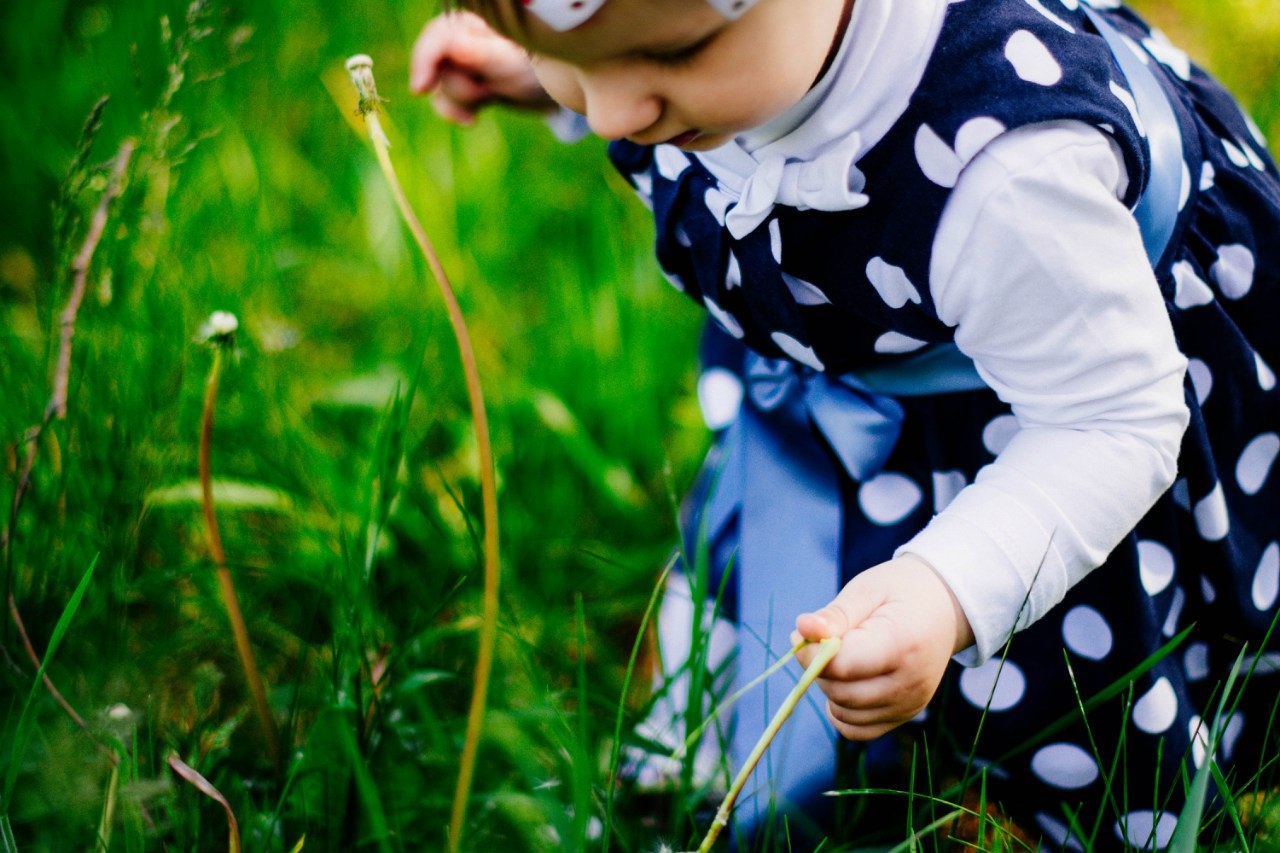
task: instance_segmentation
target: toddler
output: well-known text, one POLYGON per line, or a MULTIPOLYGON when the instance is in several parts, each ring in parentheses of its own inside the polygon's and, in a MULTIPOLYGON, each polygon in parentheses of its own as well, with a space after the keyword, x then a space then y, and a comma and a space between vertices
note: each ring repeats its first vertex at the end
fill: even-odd
MULTIPOLYGON (((711 316, 699 396, 718 436, 688 527, 707 534, 714 571, 733 570, 726 609, 738 623, 738 671, 748 680, 800 638, 844 637, 821 682, 825 718, 802 719, 756 785, 786 808, 833 787, 836 750, 829 732, 866 742, 906 723, 946 717, 941 753, 985 767, 988 795, 1053 847, 1159 848, 1169 844, 1187 777, 1212 756, 1246 780, 1276 754, 1270 722, 1280 677, 1280 640, 1273 631, 1280 594, 1280 396, 1272 366, 1280 362, 1280 180, 1260 133, 1230 97, 1181 51, 1112 0, 459 0, 465 8, 430 22, 415 47, 411 83, 449 119, 467 123, 484 104, 563 105, 610 142, 609 157, 655 214, 657 257, 671 282, 711 316), (1116 703, 1045 735, 1046 728, 1119 681, 1131 685, 1116 703), (1222 684, 1241 653, 1249 678, 1230 714, 1215 715, 1222 684)), ((731 752, 739 762, 785 689, 740 704, 731 752)), ((746 803, 746 821, 768 802, 746 803)))

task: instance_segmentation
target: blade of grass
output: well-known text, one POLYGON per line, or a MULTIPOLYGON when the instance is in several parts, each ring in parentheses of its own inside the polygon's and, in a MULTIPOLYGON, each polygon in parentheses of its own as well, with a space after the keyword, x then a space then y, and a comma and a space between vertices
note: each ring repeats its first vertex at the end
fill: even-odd
POLYGON ((3 796, 0 800, 0 813, 7 817, 11 808, 13 791, 32 720, 30 713, 32 704, 43 683, 47 668, 67 632, 88 588, 98 561, 96 555, 81 578, 55 626, 43 657, 19 716, 9 754, 8 767, 4 778, 3 796))
POLYGON ((1229 674, 1217 707, 1211 728, 1204 761, 1197 771, 1168 848, 1169 853, 1195 853, 1202 822, 1209 781, 1214 772, 1217 751, 1227 720, 1225 713, 1244 659, 1243 648, 1229 674))
POLYGON ((228 848, 229 853, 240 853, 242 848, 238 822, 230 805, 224 795, 201 774, 187 764, 175 753, 170 753, 167 758, 167 763, 178 775, 202 793, 219 803, 223 808, 227 818, 229 835, 228 848))
POLYGON ((613 829, 613 814, 616 797, 616 785, 611 783, 616 779, 620 758, 622 738, 622 729, 626 706, 626 699, 630 692, 636 666, 648 626, 654 614, 675 561, 674 556, 663 569, 646 605, 637 634, 630 653, 617 706, 609 766, 609 772, 611 784, 607 799, 602 842, 602 853, 608 853, 613 829))

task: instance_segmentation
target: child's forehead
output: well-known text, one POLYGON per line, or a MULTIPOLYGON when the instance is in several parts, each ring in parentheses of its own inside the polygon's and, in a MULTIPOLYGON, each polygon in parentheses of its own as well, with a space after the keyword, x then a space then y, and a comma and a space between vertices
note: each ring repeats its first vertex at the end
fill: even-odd
POLYGON ((596 10, 580 24, 561 31, 532 13, 532 4, 517 0, 501 0, 497 24, 502 31, 536 53, 551 55, 576 61, 591 61, 620 53, 678 48, 725 22, 725 17, 707 0, 604 0, 596 3, 596 10))
MULTIPOLYGON (((593 17, 608 0, 510 0, 517 4, 517 11, 526 12, 535 17, 557 32, 564 32, 575 28, 583 24, 593 17)), ((725 18, 732 19, 746 12, 758 0, 683 0, 687 3, 701 2, 710 6, 725 18)))

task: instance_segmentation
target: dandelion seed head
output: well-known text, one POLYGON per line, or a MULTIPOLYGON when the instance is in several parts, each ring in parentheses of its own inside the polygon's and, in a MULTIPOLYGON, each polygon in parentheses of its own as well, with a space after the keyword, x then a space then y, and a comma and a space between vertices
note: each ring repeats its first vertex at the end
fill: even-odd
POLYGON ((198 336, 198 340, 213 345, 230 345, 234 343, 235 335, 239 327, 238 318, 233 313, 219 310, 213 312, 201 326, 198 336))

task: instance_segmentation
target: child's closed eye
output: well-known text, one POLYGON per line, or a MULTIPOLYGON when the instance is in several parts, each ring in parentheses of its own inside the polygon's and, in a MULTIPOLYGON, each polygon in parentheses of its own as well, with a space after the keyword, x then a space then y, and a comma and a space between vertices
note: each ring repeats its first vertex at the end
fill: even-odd
POLYGON ((644 52, 643 58, 656 64, 667 67, 681 67, 692 63, 698 58, 718 35, 717 31, 691 44, 668 50, 653 50, 644 52))

